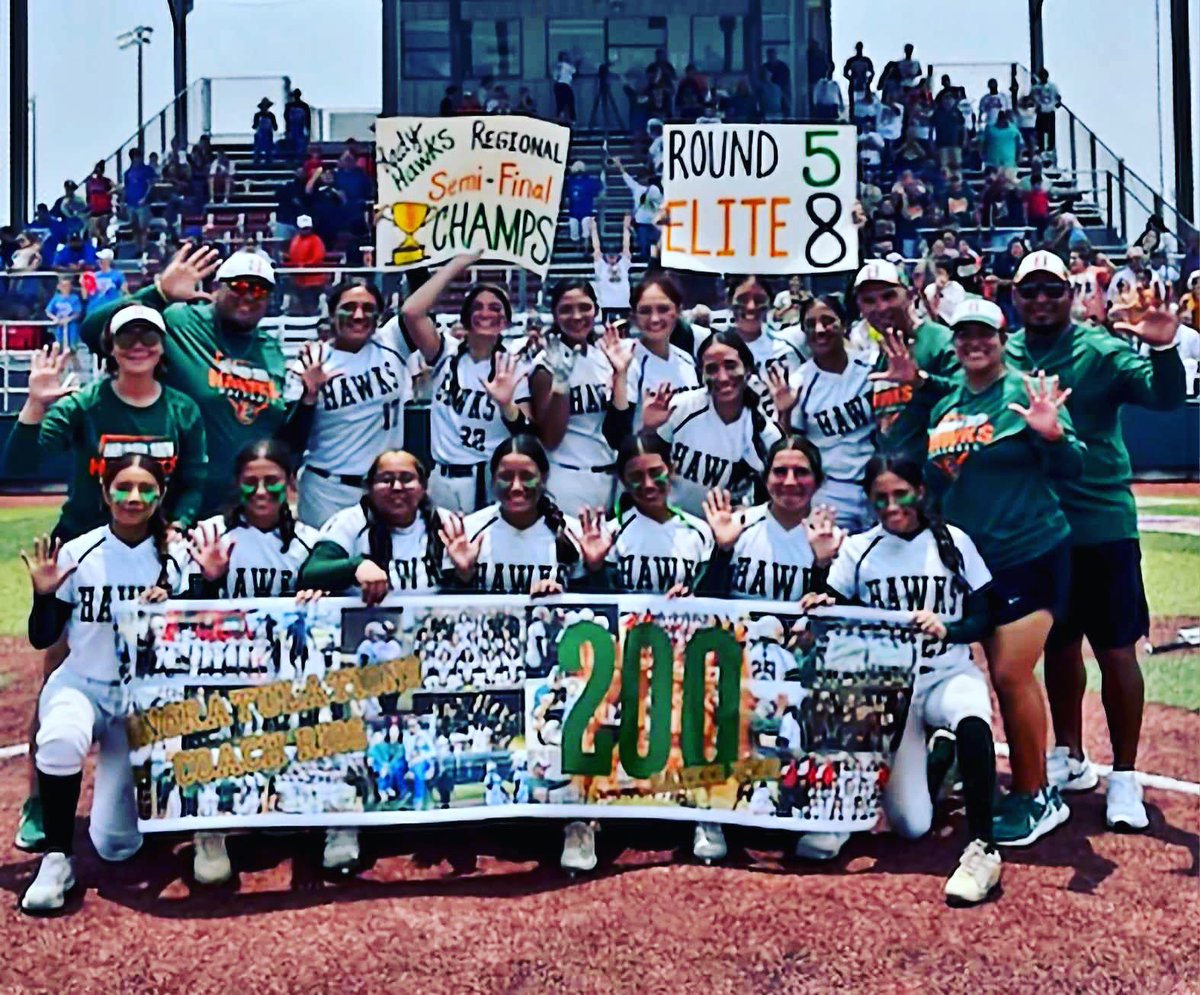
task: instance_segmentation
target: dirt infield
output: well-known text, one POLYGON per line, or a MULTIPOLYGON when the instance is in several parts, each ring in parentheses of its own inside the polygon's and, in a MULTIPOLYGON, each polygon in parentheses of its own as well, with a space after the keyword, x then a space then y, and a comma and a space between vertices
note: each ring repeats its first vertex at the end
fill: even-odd
MULTIPOLYGON (((0 761, 0 885, 10 896, 0 916, 0 991, 224 992, 237 983, 256 992, 413 990, 430 993, 726 993, 1036 991, 1200 992, 1199 797, 1148 790, 1152 829, 1143 837, 1104 833, 1102 794, 1072 797, 1072 821, 1031 850, 1007 852, 1003 898, 981 909, 948 910, 940 888, 964 843, 961 812, 945 805, 932 838, 910 844, 882 834, 856 838, 832 867, 797 866, 779 856, 789 841, 783 835, 730 830, 731 860, 719 867, 696 866, 673 851, 687 830, 671 825, 613 825, 600 834, 602 865, 594 879, 570 881, 557 870, 558 827, 550 823, 366 834, 363 851, 373 865, 356 879, 329 882, 319 873, 319 840, 301 835, 238 837, 229 846, 240 877, 228 887, 206 890, 190 883, 191 843, 176 837, 150 837, 143 853, 125 866, 103 865, 86 842, 86 817, 78 820, 79 878, 87 890, 75 898, 72 915, 49 921, 30 921, 15 908, 38 863, 8 844, 25 784, 25 758, 0 761)), ((1200 714, 1151 705, 1146 716, 1142 769, 1196 781, 1200 714)), ((0 745, 21 740, 37 681, 37 656, 8 639, 0 647, 11 683, 0 699, 0 745)), ((1109 758, 1098 699, 1089 694, 1087 720, 1093 757, 1109 758)))

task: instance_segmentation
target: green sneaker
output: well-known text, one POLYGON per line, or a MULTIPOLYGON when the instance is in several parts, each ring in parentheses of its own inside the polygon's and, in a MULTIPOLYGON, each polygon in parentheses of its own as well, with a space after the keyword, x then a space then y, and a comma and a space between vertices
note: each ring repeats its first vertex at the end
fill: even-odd
POLYGON ((1035 795, 1012 792, 1008 795, 997 809, 993 821, 993 833, 995 845, 1016 847, 1029 845, 1067 821, 1071 813, 1055 787, 1046 787, 1035 795))
POLYGON ((43 815, 40 797, 32 796, 23 801, 17 830, 13 844, 19 849, 28 852, 40 852, 45 849, 46 842, 43 823, 43 815))

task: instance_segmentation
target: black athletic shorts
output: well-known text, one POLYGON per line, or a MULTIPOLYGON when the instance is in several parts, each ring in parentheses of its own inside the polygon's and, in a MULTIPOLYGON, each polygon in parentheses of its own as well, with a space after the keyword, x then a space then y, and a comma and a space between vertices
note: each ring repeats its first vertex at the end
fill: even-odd
POLYGON ((1062 618, 1066 611, 1070 587, 1071 571, 1071 546, 1065 541, 1042 556, 993 572, 992 582, 988 589, 991 622, 993 626, 1005 625, 1041 610, 1048 610, 1056 620, 1062 618))
POLYGON ((1101 544, 1074 546, 1071 551, 1071 581, 1067 613, 1057 620, 1047 640, 1047 649, 1056 649, 1072 643, 1085 635, 1093 650, 1120 648, 1133 645, 1149 633, 1149 613, 1142 576, 1140 543, 1135 537, 1101 544))

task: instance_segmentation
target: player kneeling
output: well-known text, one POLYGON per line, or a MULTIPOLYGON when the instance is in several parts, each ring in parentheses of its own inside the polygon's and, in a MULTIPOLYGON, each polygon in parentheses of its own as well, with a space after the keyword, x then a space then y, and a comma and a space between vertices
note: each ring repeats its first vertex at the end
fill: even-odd
MULTIPOLYGON (((881 524, 844 542, 829 572, 827 595, 808 595, 801 603, 806 608, 837 603, 891 607, 877 592, 897 589, 919 595, 911 620, 923 633, 908 716, 882 802, 892 830, 908 839, 923 836, 931 829, 934 806, 928 775, 927 733, 947 729, 955 736, 959 769, 963 784, 970 840, 944 890, 949 904, 970 905, 985 901, 1001 881, 1001 858, 993 842, 992 812, 996 775, 989 689, 983 675, 971 658, 969 644, 986 636, 988 615, 984 591, 992 577, 968 535, 932 517, 923 508, 922 467, 908 459, 876 456, 867 465, 865 487, 881 524)), ((835 854, 845 838, 835 838, 829 856, 835 854)))

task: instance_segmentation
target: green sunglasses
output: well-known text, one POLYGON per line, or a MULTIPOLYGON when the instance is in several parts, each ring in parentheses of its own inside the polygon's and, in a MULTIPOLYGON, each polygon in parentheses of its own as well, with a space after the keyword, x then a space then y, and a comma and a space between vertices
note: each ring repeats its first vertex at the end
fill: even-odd
POLYGON ((281 501, 285 498, 287 489, 287 482, 274 482, 270 483, 239 484, 239 489, 243 499, 248 500, 256 494, 261 486, 269 495, 281 501))
POLYGON ((126 487, 112 487, 109 491, 110 498, 117 503, 125 503, 130 501, 135 494, 148 503, 155 503, 159 498, 161 493, 157 486, 150 484, 136 484, 126 487))
POLYGON ((881 511, 886 510, 893 502, 897 507, 904 508, 914 507, 918 502, 918 496, 916 492, 910 492, 890 497, 886 497, 882 496, 874 499, 872 503, 875 508, 881 511))

